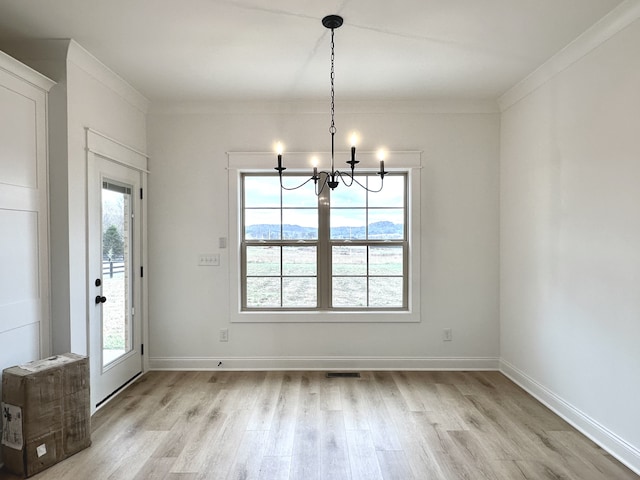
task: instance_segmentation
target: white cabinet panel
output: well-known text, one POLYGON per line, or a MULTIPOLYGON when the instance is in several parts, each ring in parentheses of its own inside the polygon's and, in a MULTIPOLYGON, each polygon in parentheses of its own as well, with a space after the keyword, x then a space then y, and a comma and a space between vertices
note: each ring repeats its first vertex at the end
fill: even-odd
POLYGON ((7 210, 0 209, 0 224, 4 233, 0 236, 0 276, 0 305, 18 302, 39 297, 38 226, 38 212, 7 210))
POLYGON ((40 299, 34 299, 32 300, 27 300, 15 303, 11 303, 0 305, 0 335, 7 331, 19 328, 31 324, 39 322, 42 310, 42 303, 40 299))
POLYGON ((4 113, 0 115, 0 181, 6 184, 33 188, 37 188, 37 139, 36 116, 36 101, 6 87, 0 86, 0 104, 4 113))
POLYGON ((39 358, 40 340, 39 324, 35 323, 4 332, 0 333, 0 345, 3 345, 0 349, 0 366, 4 368, 25 363, 33 360, 39 358))
POLYGON ((50 351, 49 312, 49 280, 47 178, 47 91, 54 83, 0 51, 0 369, 48 355, 50 351))

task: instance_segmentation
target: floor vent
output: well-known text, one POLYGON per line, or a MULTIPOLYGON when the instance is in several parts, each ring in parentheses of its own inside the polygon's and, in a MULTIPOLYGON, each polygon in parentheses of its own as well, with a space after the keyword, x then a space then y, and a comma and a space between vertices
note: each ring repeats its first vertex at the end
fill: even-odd
POLYGON ((326 375, 327 378, 360 378, 360 373, 358 372, 327 372, 326 375))

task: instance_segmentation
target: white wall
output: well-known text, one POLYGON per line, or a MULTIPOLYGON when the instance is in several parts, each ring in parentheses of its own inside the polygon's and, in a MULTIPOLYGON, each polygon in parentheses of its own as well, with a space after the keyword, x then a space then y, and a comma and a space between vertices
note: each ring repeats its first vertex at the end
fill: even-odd
POLYGON ((508 107, 502 115, 501 140, 501 349, 504 370, 640 472, 640 347, 640 134, 640 20, 633 23, 508 107))
POLYGON ((147 101, 129 85, 108 69, 72 40, 67 58, 68 174, 67 206, 68 218, 68 243, 55 246, 64 250, 69 257, 68 269, 69 281, 69 317, 70 333, 68 350, 85 355, 88 351, 87 298, 87 287, 95 280, 88 277, 86 258, 87 180, 86 166, 87 162, 85 128, 91 128, 139 151, 146 151, 146 117, 147 101))
POLYGON ((372 149, 380 142, 392 150, 423 150, 421 246, 422 252, 422 322, 415 324, 229 324, 229 292, 228 267, 233 248, 218 250, 218 237, 229 237, 228 224, 227 151, 268 151, 276 138, 283 139, 289 151, 327 151, 329 139, 327 111, 299 105, 215 105, 208 112, 194 113, 159 107, 149 118, 150 169, 149 186, 149 217, 150 359, 152 368, 212 367, 221 359, 227 367, 401 366, 461 366, 496 367, 498 354, 498 163, 499 117, 492 108, 473 109, 475 113, 440 113, 416 106, 349 104, 351 114, 339 113, 335 121, 343 135, 356 127, 363 134, 363 150, 372 149), (221 253, 221 268, 196 266, 198 253, 221 253), (442 328, 453 328, 453 342, 442 342, 442 328), (229 343, 218 342, 218 331, 229 327, 229 343), (338 357, 359 357, 350 363, 338 357), (432 358, 449 359, 439 364, 432 358))
POLYGON ((61 39, 3 43, 2 47, 26 64, 55 80, 58 84, 50 91, 49 106, 49 145, 50 224, 52 316, 52 353, 72 352, 80 354, 88 354, 87 293, 89 282, 86 260, 86 208, 87 162, 85 128, 91 128, 140 151, 146 151, 146 114, 149 102, 126 82, 73 40, 61 39))

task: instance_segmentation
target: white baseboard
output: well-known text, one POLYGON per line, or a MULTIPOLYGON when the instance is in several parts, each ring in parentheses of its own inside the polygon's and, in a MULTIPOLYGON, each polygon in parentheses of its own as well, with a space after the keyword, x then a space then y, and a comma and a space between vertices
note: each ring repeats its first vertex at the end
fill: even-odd
POLYGON ((149 370, 328 370, 430 370, 499 370, 499 359, 495 357, 435 357, 431 358, 413 357, 225 357, 150 357, 149 362, 149 370))
POLYGON ((635 447, 578 409, 510 363, 501 358, 500 363, 500 371, 509 378, 593 441, 636 473, 640 475, 640 451, 635 447))

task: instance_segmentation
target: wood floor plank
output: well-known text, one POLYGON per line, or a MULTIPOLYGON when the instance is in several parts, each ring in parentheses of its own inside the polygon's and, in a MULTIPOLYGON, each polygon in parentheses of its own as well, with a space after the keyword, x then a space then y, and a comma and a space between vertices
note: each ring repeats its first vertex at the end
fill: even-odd
POLYGON ((282 457, 264 456, 258 476, 258 480, 286 480, 290 479, 290 475, 291 457, 282 457))
MULTIPOLYGON (((351 480, 383 480, 382 474, 376 453, 375 447, 369 430, 346 430, 346 434, 349 456, 351 480)), ((299 479, 305 477, 295 477, 299 479)))
POLYGON ((216 480, 223 479, 227 476, 230 471, 239 448, 242 442, 243 437, 250 415, 250 411, 246 410, 237 410, 233 413, 226 415, 224 424, 221 427, 219 432, 207 446, 205 459, 199 470, 198 480, 212 479, 216 480))
POLYGON ((377 450, 390 451, 398 451, 402 449, 397 433, 395 425, 385 402, 373 379, 364 384, 365 392, 365 402, 364 409, 368 422, 374 444, 377 450))
POLYGON ((341 393, 341 385, 345 383, 344 380, 349 381, 349 379, 332 378, 334 379, 326 379, 327 381, 320 382, 320 408, 323 410, 342 410, 341 393))
POLYGON ((420 386, 416 384, 416 377, 415 372, 391 372, 392 377, 397 387, 405 401, 409 410, 415 412, 425 411, 426 409, 422 399, 419 393, 420 386))
POLYGON ((206 402, 194 408, 194 412, 192 417, 198 417, 198 421, 193 422, 195 428, 186 432, 182 439, 184 443, 183 448, 171 470, 172 473, 199 473, 204 466, 208 455, 208 446, 215 442, 228 416, 228 414, 221 411, 221 405, 226 401, 227 397, 230 393, 229 390, 221 389, 218 393, 209 406, 206 402))
POLYGON ((294 437, 293 455, 291 461, 291 478, 302 478, 310 480, 316 480, 321 478, 321 441, 320 434, 321 424, 320 391, 317 376, 302 375, 299 399, 300 403, 297 413, 294 437))
POLYGON ((345 423, 346 430, 369 430, 369 424, 366 413, 366 399, 363 386, 364 381, 359 379, 355 379, 352 381, 343 382, 340 386, 341 401, 343 416, 345 423))
MULTIPOLYGON (((326 378, 323 372, 149 372, 100 409, 92 419, 92 446, 35 476, 33 480, 89 479, 94 480, 314 480, 318 479, 345 480, 428 480, 636 480, 640 477, 566 423, 499 372, 362 372, 361 378, 326 378)), ((0 480, 18 480, 16 476, 0 471, 0 480)))
POLYGON ((234 461, 227 476, 227 480, 242 480, 258 478, 264 454, 266 439, 269 431, 263 430, 246 430, 238 448, 234 461))
POLYGON ((256 407, 253 412, 248 428, 252 430, 269 430, 271 425, 281 388, 281 384, 284 376, 281 372, 269 372, 261 386, 257 388, 254 394, 256 397, 256 407))
POLYGON ((301 373, 284 373, 282 380, 281 387, 270 426, 265 455, 271 456, 290 457, 293 455, 293 451, 296 419, 301 383, 301 373))
POLYGON ((495 480, 528 480, 517 465, 515 461, 507 460, 491 460, 488 462, 491 467, 495 475, 495 480))
POLYGON ((580 477, 577 476, 568 471, 562 466, 552 464, 544 460, 525 460, 516 462, 518 466, 526 478, 545 480, 580 480, 580 477))
POLYGON ((384 479, 387 480, 421 480, 414 477, 405 454, 403 451, 377 451, 378 462, 384 479))
POLYGON ((428 442, 426 442, 420 431, 422 427, 418 413, 426 413, 412 411, 395 380, 396 376, 388 372, 375 374, 376 384, 385 403, 394 425, 401 448, 408 460, 409 467, 414 478, 439 478, 442 474, 432 453, 428 442))
POLYGON ((409 467, 412 473, 415 478, 442 478, 442 471, 439 466, 433 450, 430 447, 430 445, 421 434, 421 423, 418 421, 417 414, 425 412, 408 412, 394 412, 394 417, 398 431, 398 435, 402 448, 409 463, 409 467))
POLYGON ((326 480, 350 479, 350 472, 349 455, 343 416, 341 411, 327 410, 329 411, 321 411, 321 424, 320 428, 321 438, 321 458, 320 462, 321 472, 321 479, 326 480))
MULTIPOLYGON (((109 480, 133 480, 144 466, 159 443, 167 433, 155 431, 143 431, 135 441, 137 448, 131 448, 116 461, 114 463, 114 471, 106 478, 109 480)), ((87 478, 93 478, 89 475, 87 478)))
POLYGON ((164 480, 172 465, 176 459, 167 457, 163 458, 159 458, 151 457, 145 462, 143 466, 138 472, 134 478, 134 480, 164 480))

